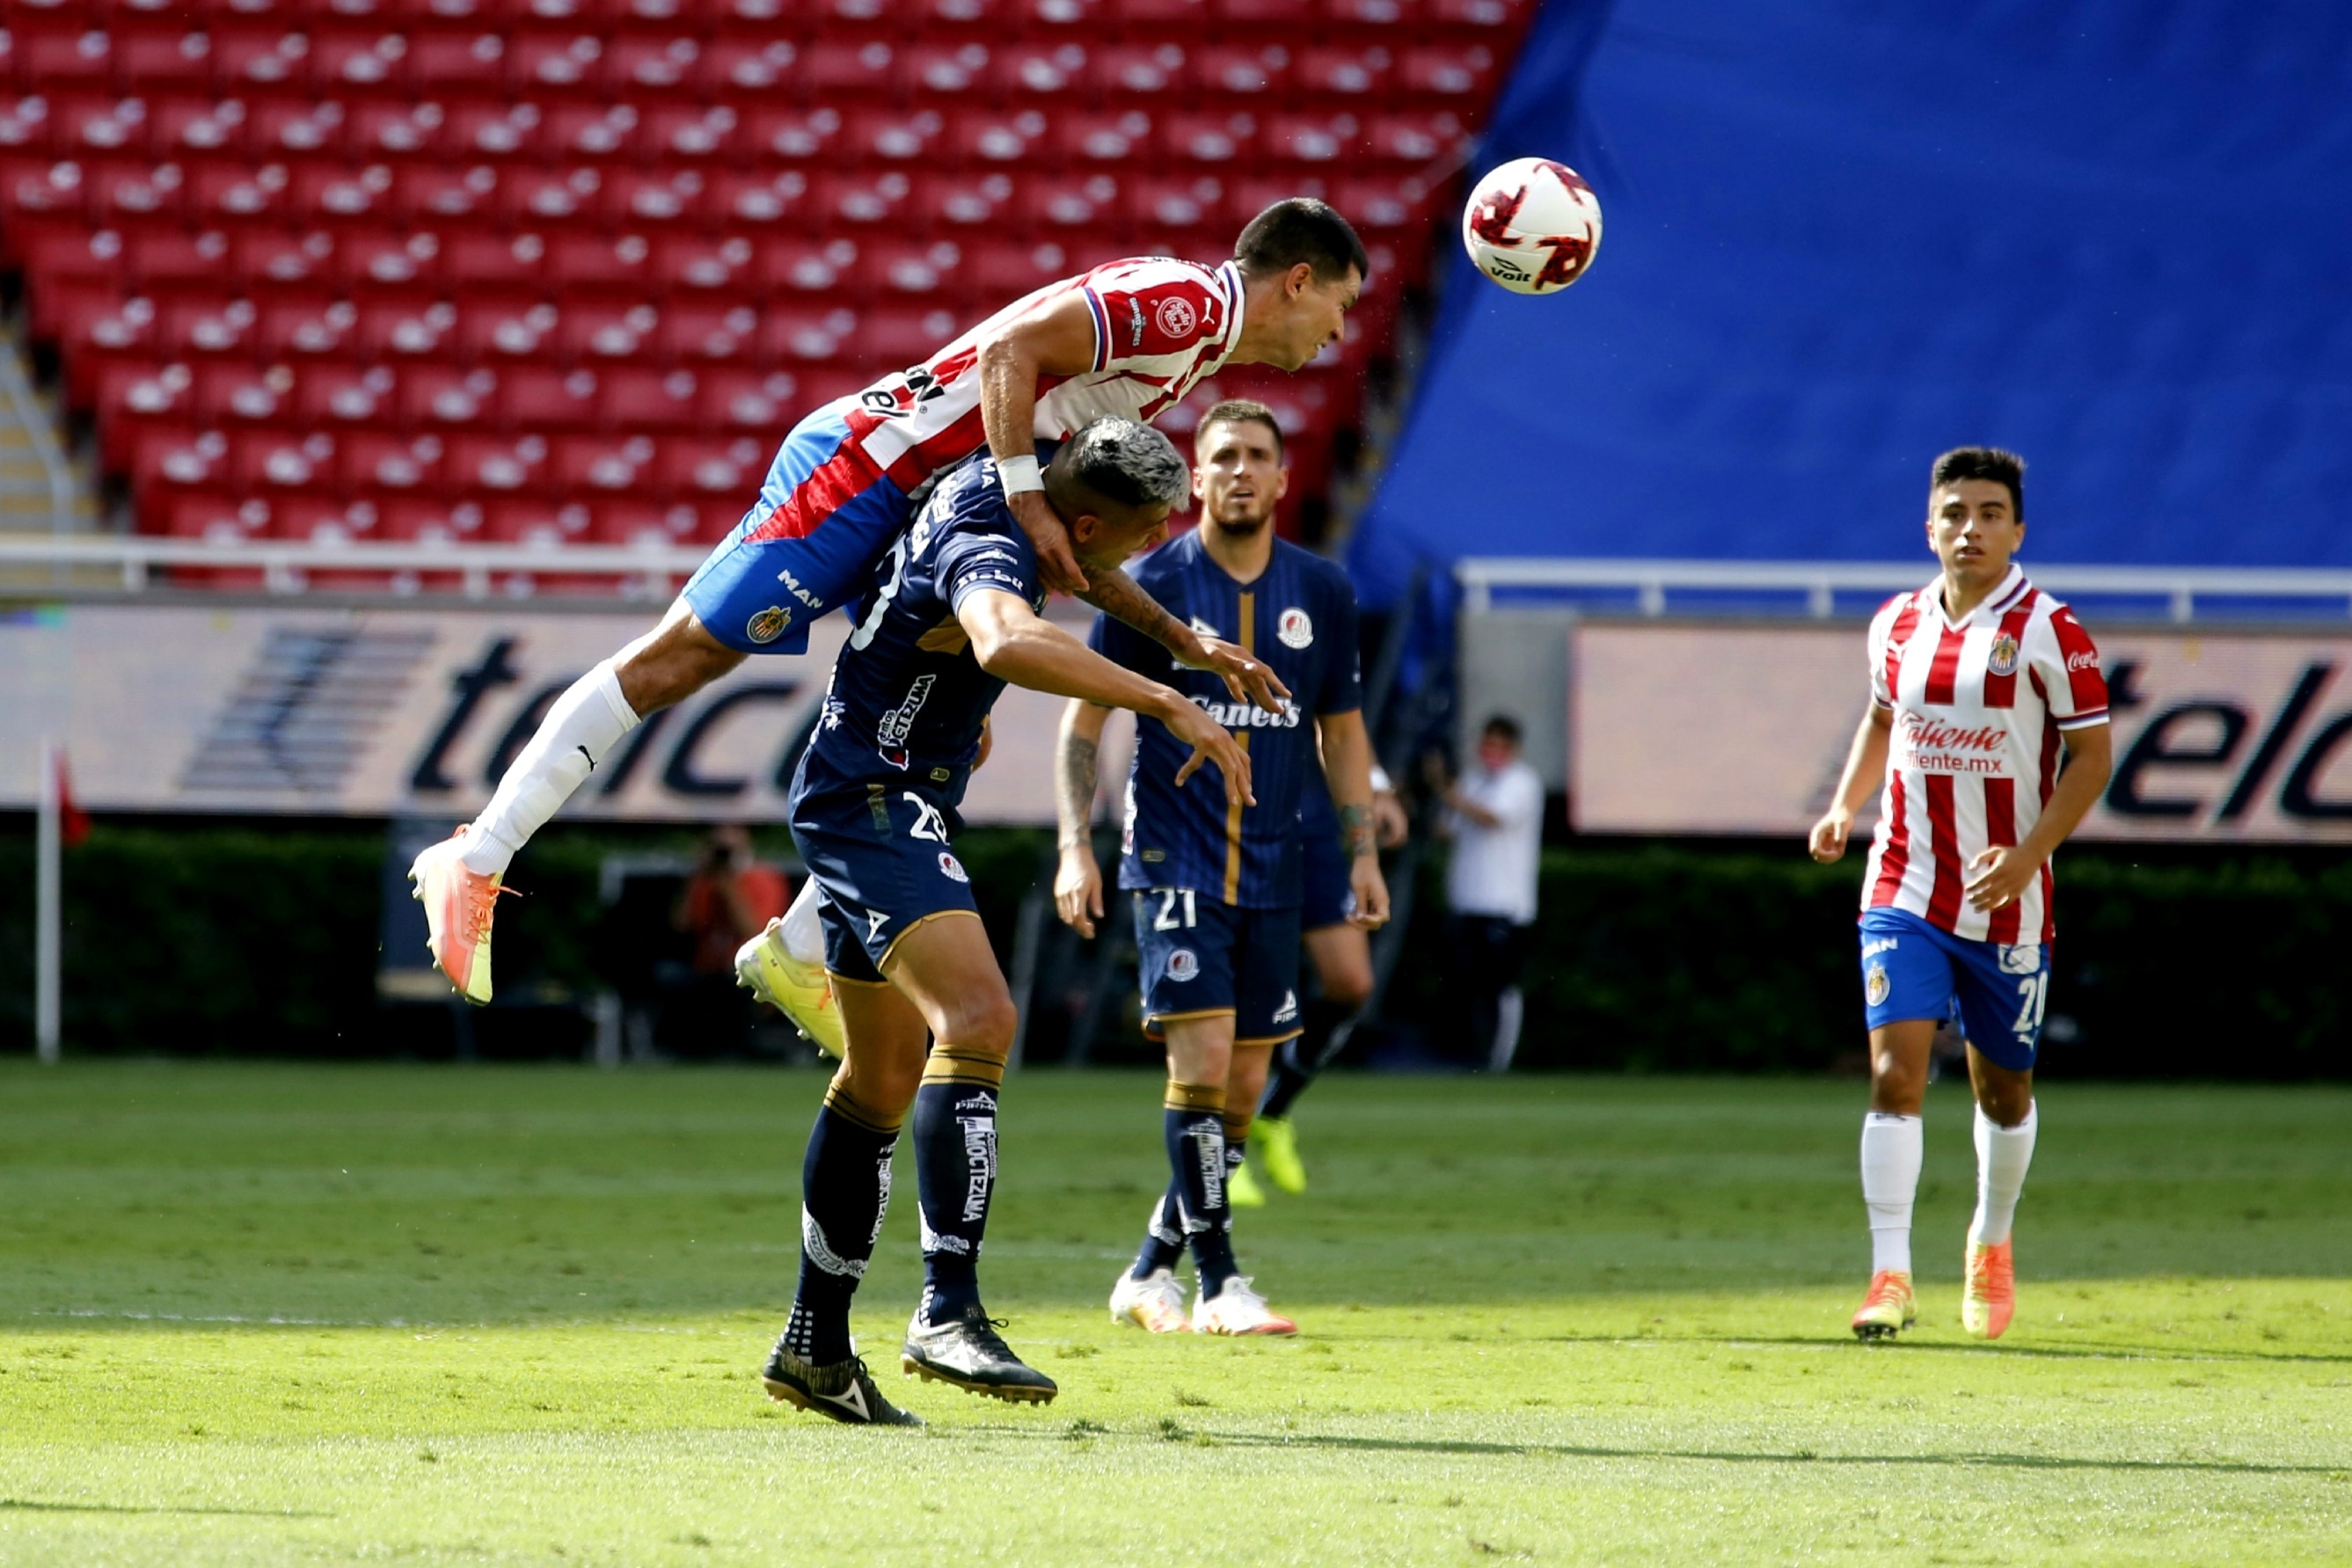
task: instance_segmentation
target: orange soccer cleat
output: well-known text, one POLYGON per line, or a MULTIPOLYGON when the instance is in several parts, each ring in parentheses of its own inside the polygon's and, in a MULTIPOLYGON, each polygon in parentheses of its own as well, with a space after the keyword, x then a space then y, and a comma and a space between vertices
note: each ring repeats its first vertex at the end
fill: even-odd
POLYGON ((1853 1333, 1864 1341, 1890 1338, 1916 1322, 1917 1309, 1910 1274, 1906 1272, 1885 1269, 1873 1275, 1864 1301, 1852 1320, 1853 1333))
POLYGON ((1961 1313, 1963 1327, 1971 1335, 1990 1339, 2000 1337, 2011 1322, 2014 1311, 2015 1288, 2012 1238, 1992 1245, 1980 1244, 1971 1236, 1964 1261, 1964 1281, 1961 1313))
POLYGON ((497 898, 513 892, 501 886, 501 877, 474 873, 460 858, 467 828, 461 827, 449 838, 421 852, 409 870, 415 895, 425 906, 428 923, 428 949, 440 969, 467 1001, 481 1006, 491 1000, 490 938, 497 898))
POLYGON ((1192 1327, 1195 1333, 1220 1335, 1259 1335, 1287 1336, 1297 1333, 1295 1322, 1272 1312, 1264 1298, 1253 1290, 1251 1278, 1234 1276, 1215 1298, 1201 1297, 1195 1301, 1192 1327))

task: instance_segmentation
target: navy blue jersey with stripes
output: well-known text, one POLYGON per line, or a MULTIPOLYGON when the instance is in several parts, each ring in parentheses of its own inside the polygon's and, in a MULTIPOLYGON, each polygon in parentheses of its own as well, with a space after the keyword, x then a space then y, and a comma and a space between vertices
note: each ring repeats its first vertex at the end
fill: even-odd
POLYGON ((918 779, 950 807, 961 801, 987 714, 1006 684, 980 667, 955 611, 971 593, 988 590, 1013 593, 1042 612, 1045 597, 1033 549, 1010 513, 992 464, 983 453, 944 476, 909 528, 899 534, 851 613, 855 629, 836 661, 812 748, 837 777, 887 780, 903 776, 918 779))
POLYGON ((1098 616, 1089 643, 1118 664, 1173 686, 1235 733, 1250 756, 1255 806, 1230 806, 1214 768, 1205 768, 1180 789, 1171 781, 1191 750, 1156 720, 1141 717, 1127 787, 1120 883, 1123 888, 1183 887, 1232 905, 1290 908, 1302 901, 1298 822, 1302 783, 1321 766, 1314 718, 1360 708, 1356 603, 1351 585, 1338 565, 1277 538, 1267 569, 1254 582, 1239 583, 1207 553, 1198 528, 1146 557, 1132 571, 1139 583, 1166 609, 1198 631, 1236 643, 1270 666, 1293 695, 1283 714, 1273 715, 1231 696, 1216 675, 1177 667, 1165 649, 1120 622, 1098 616))

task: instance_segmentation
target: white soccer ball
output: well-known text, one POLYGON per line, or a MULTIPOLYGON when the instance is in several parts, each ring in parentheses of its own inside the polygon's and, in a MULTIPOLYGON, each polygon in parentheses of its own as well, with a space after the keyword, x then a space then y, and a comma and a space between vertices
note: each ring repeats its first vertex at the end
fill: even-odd
POLYGON ((1580 174, 1558 162, 1527 157, 1496 167, 1477 181, 1465 209, 1463 242, 1474 264, 1490 279, 1515 292, 1532 295, 1554 292, 1576 281, 1589 267, 1601 239, 1602 219, 1598 199, 1580 174))

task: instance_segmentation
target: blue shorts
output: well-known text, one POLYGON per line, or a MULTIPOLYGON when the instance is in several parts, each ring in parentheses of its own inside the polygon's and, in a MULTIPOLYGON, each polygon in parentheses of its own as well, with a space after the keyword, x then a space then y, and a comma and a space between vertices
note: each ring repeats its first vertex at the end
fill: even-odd
POLYGON ((1302 930, 1313 931, 1344 924, 1354 911, 1350 862, 1340 848, 1337 814, 1325 790, 1311 786, 1302 792, 1299 828, 1301 838, 1302 930))
POLYGON ((1298 997, 1301 927, 1298 908, 1260 909, 1230 905, 1185 889, 1160 888, 1134 892, 1135 933, 1139 950, 1145 1034, 1161 1040, 1166 1021, 1230 1013, 1234 1015, 1236 1043, 1276 1044, 1302 1033, 1298 997))
POLYGON ((809 622, 849 600, 863 587, 876 562, 909 519, 908 495, 888 477, 875 479, 843 501, 830 503, 802 537, 753 538, 778 510, 795 499, 830 492, 844 483, 838 471, 856 455, 844 455, 853 400, 844 400, 809 413, 787 435, 772 465, 757 501, 729 538, 714 549, 682 590, 682 596, 714 639, 741 653, 806 652, 809 622))
POLYGON ((814 750, 805 754, 793 793, 790 825, 795 846, 817 884, 827 971, 845 979, 871 984, 884 980, 881 965, 898 938, 927 919, 953 913, 978 914, 968 876, 948 845, 950 834, 961 825, 954 807, 919 780, 898 777, 887 781, 834 778, 814 750))
POLYGON ((1867 1027, 1874 1030, 1896 1021, 1958 1018, 1969 1042, 1990 1061, 2013 1071, 2030 1071, 2034 1065, 2046 1003, 2052 953, 2047 944, 2004 945, 1957 937, 1913 914, 1892 908, 1874 908, 1864 913, 1859 926, 1867 1027))

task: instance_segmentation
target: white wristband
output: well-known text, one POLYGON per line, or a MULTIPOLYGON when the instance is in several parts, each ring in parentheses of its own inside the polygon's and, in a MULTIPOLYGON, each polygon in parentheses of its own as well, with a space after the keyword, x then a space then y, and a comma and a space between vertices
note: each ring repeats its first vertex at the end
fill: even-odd
POLYGON ((1003 490, 1008 498, 1013 495, 1027 492, 1038 492, 1044 489, 1038 459, 1033 455, 993 460, 1003 490))
POLYGON ((1376 793, 1394 793, 1393 781, 1379 763, 1375 762, 1370 767, 1370 779, 1372 790, 1376 793))

